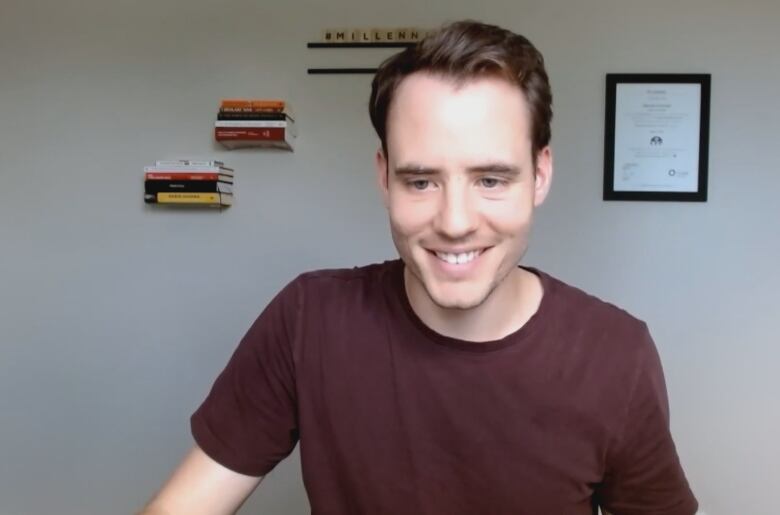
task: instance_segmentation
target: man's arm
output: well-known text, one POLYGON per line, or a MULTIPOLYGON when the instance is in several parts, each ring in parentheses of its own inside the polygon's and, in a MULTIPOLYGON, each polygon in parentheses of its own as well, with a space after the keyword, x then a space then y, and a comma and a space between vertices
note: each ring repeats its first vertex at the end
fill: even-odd
POLYGON ((606 456, 605 476, 596 493, 602 509, 617 515, 629 513, 648 513, 668 515, 694 515, 698 508, 698 503, 691 490, 680 463, 670 430, 668 399, 660 356, 645 325, 641 341, 643 354, 637 366, 626 408, 622 416, 622 427, 615 435, 606 456))
POLYGON ((206 399, 189 420, 196 444, 160 491, 139 515, 233 515, 266 475, 285 457, 292 452, 298 440, 298 428, 295 366, 292 351, 298 325, 302 284, 294 281, 277 294, 249 329, 212 387, 206 399))
POLYGON ((243 475, 226 468, 212 459, 196 445, 190 451, 170 478, 139 515, 231 515, 235 513, 261 481, 263 477, 256 477, 243 475))

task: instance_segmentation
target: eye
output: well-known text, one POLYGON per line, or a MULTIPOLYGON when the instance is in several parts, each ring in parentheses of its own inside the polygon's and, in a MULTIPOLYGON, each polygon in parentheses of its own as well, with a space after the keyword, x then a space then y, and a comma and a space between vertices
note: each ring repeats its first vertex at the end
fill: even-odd
POLYGON ((501 185, 502 181, 499 179, 491 177, 484 177, 480 179, 481 185, 489 189, 493 189, 501 185))
POLYGON ((416 190, 420 191, 425 190, 428 186, 430 182, 429 180, 423 179, 420 179, 412 181, 409 184, 416 190))

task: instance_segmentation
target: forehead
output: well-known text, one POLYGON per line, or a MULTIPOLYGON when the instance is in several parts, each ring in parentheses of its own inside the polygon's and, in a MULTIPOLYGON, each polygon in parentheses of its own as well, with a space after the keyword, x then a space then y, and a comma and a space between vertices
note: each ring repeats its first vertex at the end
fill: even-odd
POLYGON ((519 155, 530 151, 530 117, 525 95, 517 86, 503 79, 494 77, 481 77, 457 83, 452 79, 425 73, 416 73, 407 77, 399 84, 390 107, 387 122, 387 140, 390 157, 404 158, 425 156, 432 158, 495 158, 518 159, 519 155))

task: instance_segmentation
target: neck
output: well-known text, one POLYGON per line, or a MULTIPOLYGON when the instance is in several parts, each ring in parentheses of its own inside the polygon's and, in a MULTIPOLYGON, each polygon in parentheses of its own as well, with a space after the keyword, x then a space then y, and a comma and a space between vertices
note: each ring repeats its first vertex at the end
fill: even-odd
POLYGON ((456 309, 442 308, 431 300, 423 286, 414 279, 407 268, 404 269, 404 277, 405 287, 411 307, 420 319, 433 330, 445 336, 473 342, 486 342, 499 340, 521 329, 538 309, 543 293, 541 283, 537 275, 516 266, 488 296, 482 304, 470 309, 456 309))

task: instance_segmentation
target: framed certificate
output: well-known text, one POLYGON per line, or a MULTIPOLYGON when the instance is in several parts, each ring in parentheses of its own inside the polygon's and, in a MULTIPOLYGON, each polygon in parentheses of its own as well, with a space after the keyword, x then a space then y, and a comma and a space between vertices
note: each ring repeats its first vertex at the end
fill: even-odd
POLYGON ((604 176, 604 200, 685 201, 705 202, 707 197, 708 143, 711 75, 707 74, 607 74, 604 176))

